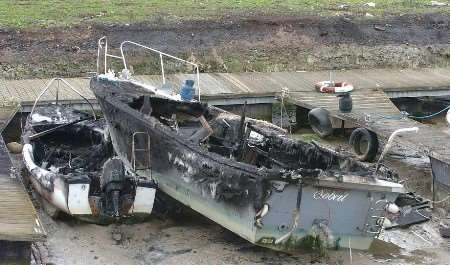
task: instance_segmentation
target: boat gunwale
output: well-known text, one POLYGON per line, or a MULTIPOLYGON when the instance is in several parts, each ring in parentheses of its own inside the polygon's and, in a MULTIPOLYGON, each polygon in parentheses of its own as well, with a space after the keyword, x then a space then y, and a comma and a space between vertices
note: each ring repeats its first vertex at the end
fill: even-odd
MULTIPOLYGON (((166 134, 166 136, 200 156, 203 156, 221 165, 243 171, 250 175, 253 179, 260 180, 271 180, 294 181, 297 179, 289 179, 280 177, 271 179, 259 173, 263 170, 254 165, 241 162, 230 159, 210 151, 201 149, 202 148, 188 141, 183 141, 178 133, 169 129, 155 117, 144 117, 141 112, 131 107, 124 102, 110 95, 118 92, 112 90, 108 83, 112 83, 110 84, 119 89, 122 82, 127 82, 136 86, 140 86, 129 80, 115 79, 104 78, 104 77, 95 76, 91 78, 91 88, 97 96, 101 97, 110 104, 123 111, 147 125, 144 127, 152 127, 161 126, 161 130, 158 129, 154 130, 160 134, 166 134), (109 91, 102 90, 94 86, 99 85, 103 88, 106 86, 109 91), (98 83, 92 87, 92 82, 98 83), (253 177, 258 175, 258 178, 253 177)), ((376 179, 383 179, 377 177, 356 175, 357 177, 366 179, 375 187, 381 184, 376 182, 376 179)), ((335 151, 321 146, 317 146, 318 149, 327 151, 341 159, 345 157, 335 151)), ((317 177, 313 179, 307 178, 303 178, 306 180, 311 180, 312 183, 327 182, 326 178, 317 177)), ((312 144, 289 138, 289 136, 285 134, 281 134, 277 137, 290 139, 305 144, 312 144)), ((350 157, 347 158, 364 167, 365 167, 363 163, 357 161, 350 157)), ((250 118, 249 118, 248 119, 258 122, 268 123, 268 122, 250 118)), ((264 173, 270 174, 271 170, 264 167, 264 173)), ((278 130, 279 127, 269 123, 271 126, 275 126, 278 130)), ((327 169, 320 169, 323 171, 327 171, 327 169)), ((364 169, 368 172, 370 171, 366 168, 364 169)), ((365 185, 362 183, 358 183, 360 185, 365 185)), ((355 185, 356 183, 348 182, 355 185)))

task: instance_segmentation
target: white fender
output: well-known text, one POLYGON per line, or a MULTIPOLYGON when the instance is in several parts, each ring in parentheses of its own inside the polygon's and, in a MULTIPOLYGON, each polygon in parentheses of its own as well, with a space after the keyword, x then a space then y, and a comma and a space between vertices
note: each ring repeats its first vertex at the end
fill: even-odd
POLYGON ((137 186, 136 189, 136 194, 134 200, 133 207, 130 209, 132 213, 146 213, 150 214, 152 212, 154 201, 156 191, 155 188, 137 186))

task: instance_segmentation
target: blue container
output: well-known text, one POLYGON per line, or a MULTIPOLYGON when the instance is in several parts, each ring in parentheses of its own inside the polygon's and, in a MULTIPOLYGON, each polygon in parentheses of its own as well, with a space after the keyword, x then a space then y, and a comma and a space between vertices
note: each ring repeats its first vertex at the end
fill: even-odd
POLYGON ((191 101, 193 98, 195 92, 194 85, 194 80, 186 80, 184 85, 181 88, 180 94, 183 101, 191 101))

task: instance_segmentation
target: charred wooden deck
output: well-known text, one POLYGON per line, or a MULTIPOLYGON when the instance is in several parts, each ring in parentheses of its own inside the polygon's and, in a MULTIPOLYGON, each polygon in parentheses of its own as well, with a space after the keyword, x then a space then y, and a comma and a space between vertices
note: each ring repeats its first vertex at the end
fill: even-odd
MULTIPOLYGON (((32 203, 22 183, 12 171, 11 173, 12 163, 7 149, 2 137, 0 135, 0 242, 0 251, 1 253, 7 241, 23 241, 28 242, 42 240, 45 235, 43 228, 32 203)), ((0 102, 0 133, 18 109, 17 104, 7 103, 0 102)))

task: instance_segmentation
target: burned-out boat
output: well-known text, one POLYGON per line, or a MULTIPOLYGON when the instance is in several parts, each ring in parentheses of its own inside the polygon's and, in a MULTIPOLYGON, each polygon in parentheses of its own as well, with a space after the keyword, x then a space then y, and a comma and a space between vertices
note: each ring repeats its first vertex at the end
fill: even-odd
MULTIPOLYGON (((396 174, 386 168, 375 172, 374 168, 313 143, 307 143, 291 139, 283 129, 267 122, 246 117, 245 108, 240 116, 194 100, 181 100, 180 95, 167 91, 167 84, 162 89, 137 81, 130 76, 122 48, 126 44, 136 44, 131 42, 121 44, 122 56, 113 56, 107 53, 104 39, 99 41, 99 55, 103 54, 105 63, 109 57, 122 58, 125 70, 118 76, 108 71, 105 64, 105 72, 92 78, 90 84, 107 121, 114 149, 127 167, 138 175, 157 182, 159 190, 254 244, 284 251, 293 251, 298 248, 319 247, 349 247, 359 249, 367 249, 375 237, 380 233, 388 211, 394 203, 398 195, 405 191, 402 185, 388 180, 396 174)), ((183 63, 193 64, 142 45, 137 45, 159 54, 161 59, 166 56, 183 63)), ((197 74, 188 76, 198 81, 198 67, 197 74)))
POLYGON ((34 188, 47 205, 54 209, 53 213, 61 211, 84 220, 100 223, 106 223, 114 221, 120 218, 136 215, 149 215, 152 211, 155 188, 153 182, 136 176, 126 171, 121 160, 114 156, 114 151, 105 131, 106 127, 105 121, 97 118, 93 108, 91 114, 75 110, 74 108, 61 105, 56 102, 48 102, 42 105, 37 105, 39 99, 50 87, 53 82, 60 82, 66 85, 81 96, 78 91, 63 79, 53 79, 45 88, 34 104, 33 108, 27 118, 22 138, 24 144, 22 153, 25 165, 30 173, 30 179, 34 188))

